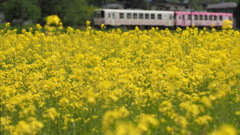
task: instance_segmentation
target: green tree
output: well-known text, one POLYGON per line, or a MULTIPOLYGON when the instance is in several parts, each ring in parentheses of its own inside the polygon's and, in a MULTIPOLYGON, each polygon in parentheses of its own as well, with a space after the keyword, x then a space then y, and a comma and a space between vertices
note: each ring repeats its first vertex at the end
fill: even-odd
POLYGON ((22 25, 25 21, 31 20, 33 22, 31 23, 36 23, 39 19, 41 15, 41 10, 38 5, 38 1, 36 0, 7 0, 9 1, 5 1, 2 3, 3 11, 4 12, 6 21, 13 23, 14 20, 16 20, 15 22, 22 25))
POLYGON ((124 2, 125 6, 126 9, 130 8, 135 9, 147 9, 147 1, 143 0, 123 0, 125 1, 121 0, 117 0, 117 1, 122 2, 124 2))
POLYGON ((75 25, 75 26, 80 24, 84 25, 86 20, 90 20, 92 17, 94 8, 93 7, 89 7, 86 1, 84 0, 70 0, 66 3, 67 5, 63 11, 64 13, 62 20, 63 18, 63 23, 68 24, 75 25))
POLYGON ((85 0, 39 0, 41 9, 42 9, 42 13, 43 19, 41 20, 41 24, 45 23, 45 22, 44 18, 49 15, 57 15, 61 18, 63 23, 66 27, 66 25, 72 26, 73 24, 74 26, 82 24, 82 25, 86 23, 84 22, 91 19, 93 15, 93 10, 95 9, 92 5, 91 7, 89 6, 87 1, 85 0))

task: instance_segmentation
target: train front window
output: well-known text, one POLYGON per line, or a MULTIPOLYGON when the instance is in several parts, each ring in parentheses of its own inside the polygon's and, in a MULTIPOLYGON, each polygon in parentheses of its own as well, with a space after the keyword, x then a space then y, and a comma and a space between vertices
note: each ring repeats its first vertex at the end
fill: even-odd
POLYGON ((192 15, 188 15, 188 20, 191 20, 192 19, 192 15))
POLYGON ((102 11, 100 12, 101 16, 99 17, 104 18, 105 16, 105 15, 104 11, 102 11))
POLYGON ((149 19, 149 14, 145 14, 145 19, 149 19))
POLYGON ((208 15, 204 15, 204 20, 208 20, 208 15))
POLYGON ((158 14, 158 19, 162 19, 162 14, 158 14))
POLYGON ((136 19, 137 19, 137 13, 133 13, 133 18, 136 19))
POLYGON ((200 15, 199 18, 199 20, 203 20, 203 15, 200 15))
POLYGON ((219 20, 222 21, 223 20, 223 16, 219 16, 219 20))
POLYGON ((139 15, 139 19, 143 19, 143 14, 141 12, 139 15))
POLYGON ((214 16, 214 20, 217 20, 217 16, 214 16))
POLYGON ((151 19, 155 19, 155 14, 151 14, 151 19))
POLYGON ((209 20, 212 20, 212 17, 214 16, 210 15, 209 18, 209 20))
POLYGON ((198 15, 194 15, 194 20, 198 20, 198 15))
POLYGON ((124 19, 124 13, 120 13, 119 16, 120 19, 124 19))
POLYGON ((127 19, 131 19, 131 13, 127 13, 127 19))

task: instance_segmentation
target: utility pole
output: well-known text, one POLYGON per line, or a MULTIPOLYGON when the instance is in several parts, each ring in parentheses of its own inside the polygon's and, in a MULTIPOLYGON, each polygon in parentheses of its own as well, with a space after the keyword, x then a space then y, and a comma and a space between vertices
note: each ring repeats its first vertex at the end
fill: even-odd
POLYGON ((190 20, 191 18, 190 23, 191 27, 192 25, 192 18, 193 20, 192 14, 193 10, 192 12, 192 0, 189 0, 190 13, 190 20))

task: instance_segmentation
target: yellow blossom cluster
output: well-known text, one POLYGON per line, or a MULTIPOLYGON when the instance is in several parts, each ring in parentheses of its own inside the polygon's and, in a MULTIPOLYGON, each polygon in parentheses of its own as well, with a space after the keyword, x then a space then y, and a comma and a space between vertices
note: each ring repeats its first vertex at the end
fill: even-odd
MULTIPOLYGON (((46 17, 46 25, 44 27, 48 33, 49 34, 53 34, 51 33, 57 30, 61 30, 63 29, 63 25, 60 18, 56 15, 50 15, 46 17)), ((39 31, 41 28, 41 27, 38 23, 36 26, 39 31)))
MULTIPOLYGON (((240 32, 230 29, 219 31, 215 29, 199 29, 195 27, 183 29, 179 28, 175 30, 153 28, 149 30, 142 30, 138 28, 124 32, 120 29, 115 29, 102 31, 91 28, 91 22, 86 21, 87 30, 81 30, 68 27, 65 32, 61 31, 57 34, 46 34, 40 25, 36 24, 36 30, 22 30, 22 34, 10 29, 10 23, 6 24, 7 29, 0 29, 0 134, 25 135, 32 135, 57 134, 62 135, 71 134, 75 135, 82 134, 125 135, 170 135, 174 134, 181 135, 236 135, 240 133, 240 52, 240 32)), ((49 19, 49 23, 59 23, 60 19, 53 16, 49 19)), ((105 29, 104 24, 100 28, 105 29)))

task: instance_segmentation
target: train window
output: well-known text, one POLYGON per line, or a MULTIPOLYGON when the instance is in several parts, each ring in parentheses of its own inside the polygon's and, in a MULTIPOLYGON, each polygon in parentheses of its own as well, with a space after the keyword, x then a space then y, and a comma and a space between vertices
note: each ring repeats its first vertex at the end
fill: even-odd
POLYGON ((217 16, 214 16, 214 20, 217 20, 217 16))
POLYGON ((204 15, 204 20, 208 20, 208 15, 204 15))
POLYGON ((180 14, 179 19, 181 19, 181 15, 180 14))
POLYGON ((112 18, 115 18, 115 14, 113 12, 112 14, 112 18))
POLYGON ((191 20, 192 18, 192 16, 190 15, 188 15, 188 20, 191 20))
POLYGON ((108 17, 109 18, 111 18, 111 14, 109 12, 108 17))
POLYGON ((124 19, 124 13, 120 13, 119 16, 120 19, 124 19))
POLYGON ((232 18, 233 17, 229 16, 229 20, 232 20, 232 18))
POLYGON ((185 17, 186 16, 182 15, 182 19, 185 19, 185 17))
POLYGON ((155 19, 155 14, 151 14, 151 19, 155 19))
POLYGON ((145 19, 149 19, 149 14, 145 14, 145 19))
POLYGON ((214 16, 210 15, 209 17, 209 21, 210 20, 214 19, 212 17, 214 16))
POLYGON ((139 18, 137 16, 137 13, 133 13, 133 18, 135 19, 139 18))
POLYGON ((127 13, 127 19, 131 19, 131 13, 127 13))
POLYGON ((223 16, 219 16, 219 20, 222 21, 223 20, 223 16))
POLYGON ((158 14, 158 19, 162 19, 162 14, 158 14))
POLYGON ((139 15, 139 19, 143 19, 143 14, 141 12, 139 15))
POLYGON ((172 18, 171 14, 170 16, 169 14, 169 20, 173 19, 172 18))
POLYGON ((105 16, 104 11, 101 11, 101 18, 104 18, 105 16))
POLYGON ((198 20, 198 15, 194 15, 194 20, 198 20))
POLYGON ((199 15, 199 20, 203 20, 203 15, 199 15))

